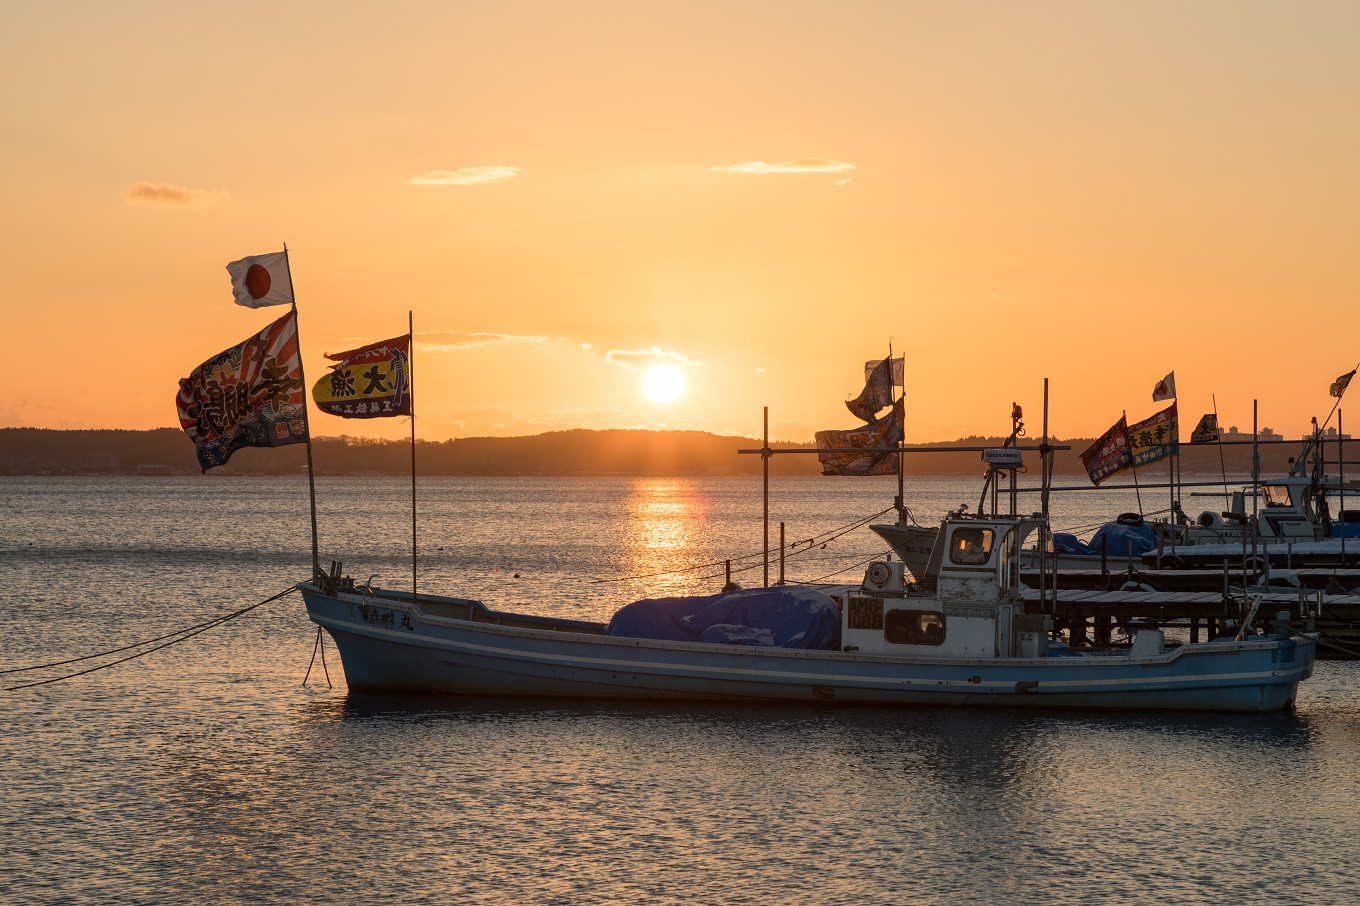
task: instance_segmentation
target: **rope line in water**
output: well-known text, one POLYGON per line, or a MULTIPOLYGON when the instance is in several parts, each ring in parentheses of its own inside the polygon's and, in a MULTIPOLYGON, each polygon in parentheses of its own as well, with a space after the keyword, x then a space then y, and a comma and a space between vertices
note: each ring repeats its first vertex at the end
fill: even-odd
POLYGON ((249 606, 207 621, 156 638, 85 656, 51 663, 10 669, 2 673, 14 673, 54 667, 105 656, 152 644, 168 638, 172 640, 117 660, 68 674, 45 680, 8 687, 3 691, 14 691, 53 683, 77 677, 115 666, 187 640, 210 629, 237 618, 257 608, 296 592, 296 588, 291 588, 249 606))

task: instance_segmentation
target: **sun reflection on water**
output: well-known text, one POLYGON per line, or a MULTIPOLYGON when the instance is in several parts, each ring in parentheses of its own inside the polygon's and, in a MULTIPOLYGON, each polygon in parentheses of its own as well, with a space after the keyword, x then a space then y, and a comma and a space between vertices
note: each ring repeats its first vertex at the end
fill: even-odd
MULTIPOLYGON (((705 528, 710 512, 710 503, 706 494, 694 480, 682 478, 639 479, 632 484, 625 508, 625 522, 623 563, 625 571, 635 575, 681 569, 699 564, 711 556, 711 546, 705 536, 705 528)), ((657 576, 651 583, 652 595, 716 592, 690 573, 657 576)))

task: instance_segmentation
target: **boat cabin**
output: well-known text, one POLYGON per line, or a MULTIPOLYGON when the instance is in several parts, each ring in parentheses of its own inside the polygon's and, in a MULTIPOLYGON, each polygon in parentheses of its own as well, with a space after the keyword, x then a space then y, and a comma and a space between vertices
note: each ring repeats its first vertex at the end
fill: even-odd
MULTIPOLYGON (((1312 481, 1304 476, 1284 477, 1261 482, 1256 518, 1259 540, 1268 544, 1308 542, 1327 537, 1329 532, 1313 506, 1312 481)), ((1232 493, 1230 509, 1221 512, 1207 511, 1201 513, 1195 523, 1185 528, 1183 537, 1174 540, 1179 544, 1236 543, 1252 524, 1250 500, 1254 491, 1250 487, 1232 493)))
POLYGON ((1041 656, 1046 649, 1047 623, 1041 615, 1024 615, 1020 587, 1020 555, 1027 539, 1044 525, 1043 517, 975 516, 954 512, 945 519, 921 583, 906 581, 902 563, 890 560, 871 563, 860 588, 847 591, 842 602, 842 644, 845 651, 900 656, 993 658, 1041 656))

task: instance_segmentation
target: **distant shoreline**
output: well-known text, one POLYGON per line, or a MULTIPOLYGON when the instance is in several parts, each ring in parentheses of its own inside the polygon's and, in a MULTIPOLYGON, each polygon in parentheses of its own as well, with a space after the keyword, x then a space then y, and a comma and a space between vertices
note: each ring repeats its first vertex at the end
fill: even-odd
MULTIPOLYGON (((760 440, 694 431, 594 430, 581 429, 518 437, 488 437, 416 442, 417 471, 422 475, 509 477, 618 475, 651 477, 745 475, 762 473, 761 456, 736 452, 760 448, 760 440)), ((200 474, 194 448, 183 432, 172 427, 140 431, 0 428, 0 475, 122 475, 147 477, 200 474)), ((379 441, 341 436, 313 438, 317 475, 409 475, 410 447, 408 441, 379 441)), ((1180 469, 1183 476, 1250 475, 1252 445, 1192 445, 1181 444, 1180 469)), ((238 451, 225 469, 212 470, 215 475, 288 475, 306 469, 304 444, 268 449, 248 448, 238 451)), ((978 453, 950 452, 906 457, 905 475, 981 476, 985 469, 978 453)), ((1063 481, 1086 477, 1078 455, 1092 443, 1091 438, 1053 439, 1052 443, 1072 448, 1055 454, 1054 475, 1063 481)), ((1302 441, 1261 446, 1261 474, 1283 474, 1302 447, 1302 441)), ((771 456, 771 475, 819 475, 820 467, 813 453, 771 456)), ((970 437, 918 446, 1001 446, 1003 437, 970 437)), ((1160 462, 1139 470, 1140 479, 1152 483, 1165 482, 1169 465, 1160 462)), ((806 448, 805 444, 771 443, 773 451, 806 448)), ((1336 441, 1327 442, 1329 459, 1336 460, 1336 441)), ((1028 468, 1037 467, 1037 453, 1027 452, 1028 468)), ((1112 481, 1131 484, 1132 475, 1119 475, 1112 481)))

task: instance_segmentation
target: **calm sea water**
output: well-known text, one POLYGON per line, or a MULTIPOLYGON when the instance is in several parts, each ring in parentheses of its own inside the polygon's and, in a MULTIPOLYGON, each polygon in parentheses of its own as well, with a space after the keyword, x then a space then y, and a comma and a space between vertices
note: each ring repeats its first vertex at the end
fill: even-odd
MULTIPOLYGON (((303 687, 316 633, 294 595, 170 648, 81 678, 0 695, 0 903, 909 903, 1014 902, 1331 903, 1360 900, 1360 668, 1324 662, 1302 689, 1296 715, 1267 717, 1018 713, 913 709, 645 705, 349 696, 332 646, 329 688, 318 664, 303 687)), ((162 635, 266 599, 309 573, 306 479, 222 478, 0 478, 0 608, 6 627, 0 670, 57 661, 162 635)), ((727 557, 744 585, 760 583, 761 504, 759 479, 427 480, 420 491, 421 587, 477 595, 492 605, 600 619, 631 599, 661 592, 717 590, 727 557)), ((860 575, 860 561, 884 550, 868 529, 834 532, 886 507, 895 489, 891 480, 775 479, 770 518, 800 544, 785 568, 791 580, 860 575)), ((322 561, 340 558, 358 579, 405 586, 410 576, 410 486, 387 478, 319 479, 322 561)), ((977 507, 977 481, 914 480, 907 494, 923 523, 964 502, 977 507)), ((1058 527, 1088 526, 1134 501, 1073 494, 1054 502, 1058 527)), ((85 668, 84 663, 0 677, 6 687, 85 668)))

